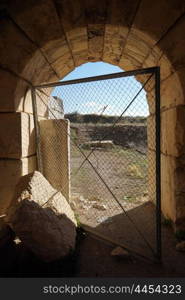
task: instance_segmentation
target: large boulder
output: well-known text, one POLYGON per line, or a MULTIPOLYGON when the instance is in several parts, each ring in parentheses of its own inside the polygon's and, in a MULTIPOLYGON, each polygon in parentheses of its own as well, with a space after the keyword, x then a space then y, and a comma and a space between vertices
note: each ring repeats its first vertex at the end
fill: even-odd
POLYGON ((77 225, 74 214, 70 206, 60 191, 55 190, 40 172, 36 171, 33 173, 22 177, 17 186, 15 196, 7 213, 6 220, 15 233, 28 248, 43 260, 48 262, 59 259, 71 253, 71 251, 75 248, 76 232, 76 227, 77 225))

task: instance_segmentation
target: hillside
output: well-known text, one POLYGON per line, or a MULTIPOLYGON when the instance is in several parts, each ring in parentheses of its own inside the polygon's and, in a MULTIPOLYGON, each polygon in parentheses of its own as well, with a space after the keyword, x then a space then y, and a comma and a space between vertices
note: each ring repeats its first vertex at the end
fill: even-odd
POLYGON ((76 112, 72 112, 74 113, 65 114, 65 118, 70 120, 70 122, 75 123, 82 123, 89 124, 87 123, 96 124, 112 124, 116 122, 118 123, 116 124, 141 124, 145 125, 147 121, 147 119, 146 117, 136 116, 137 117, 130 116, 126 116, 119 118, 120 117, 118 116, 103 115, 91 114, 80 114, 76 112))

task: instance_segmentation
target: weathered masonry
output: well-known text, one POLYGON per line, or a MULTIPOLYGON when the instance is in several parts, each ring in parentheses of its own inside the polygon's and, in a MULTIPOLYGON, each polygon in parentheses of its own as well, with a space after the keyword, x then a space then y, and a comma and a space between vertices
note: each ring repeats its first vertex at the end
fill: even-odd
MULTIPOLYGON (((185 228, 185 116, 185 34, 185 2, 181 0, 158 0, 154 1, 142 0, 101 0, 52 0, 26 1, 19 0, 15 1, 7 1, 0 5, 1 28, 0 33, 0 169, 0 215, 4 214, 9 204, 16 184, 21 176, 35 170, 35 160, 34 128, 30 86, 59 80, 76 67, 89 61, 102 61, 117 65, 126 70, 157 66, 161 67, 161 128, 162 209, 165 216, 171 219, 180 228, 185 228)), ((44 107, 40 107, 38 113, 41 120, 45 115, 44 107)), ((147 90, 148 102, 152 96, 153 90, 147 90)), ((152 109, 150 106, 150 121, 153 122, 152 109)), ((152 155, 152 142, 149 146, 152 155)), ((138 75, 137 80, 143 80, 138 75)))

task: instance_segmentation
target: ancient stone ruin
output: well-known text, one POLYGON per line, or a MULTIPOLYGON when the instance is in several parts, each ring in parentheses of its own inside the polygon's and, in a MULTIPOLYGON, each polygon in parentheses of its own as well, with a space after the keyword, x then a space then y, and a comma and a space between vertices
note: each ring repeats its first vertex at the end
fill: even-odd
POLYGON ((12 202, 6 218, 7 222, 15 233, 26 246, 41 259, 48 262, 59 259, 71 253, 75 249, 76 227, 77 225, 74 214, 67 201, 61 193, 53 188, 40 172, 35 171, 35 172, 22 177, 18 184, 15 196, 12 202))

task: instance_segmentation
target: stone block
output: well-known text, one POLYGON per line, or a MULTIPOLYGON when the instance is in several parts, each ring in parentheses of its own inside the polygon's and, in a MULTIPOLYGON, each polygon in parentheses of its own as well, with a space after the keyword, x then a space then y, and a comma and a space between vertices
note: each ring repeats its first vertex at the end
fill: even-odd
POLYGON ((78 66, 84 63, 88 62, 88 48, 87 29, 84 27, 80 28, 77 28, 70 31, 66 33, 67 39, 71 48, 75 64, 75 66, 78 66))
POLYGON ((58 190, 62 190, 61 191, 68 201, 70 197, 70 147, 69 140, 70 128, 68 120, 56 120, 44 120, 40 121, 41 146, 42 155, 43 173, 47 179, 52 185, 52 186, 58 190))
POLYGON ((183 92, 184 95, 185 93, 185 67, 180 68, 177 72, 176 70, 176 76, 177 74, 180 84, 180 86, 183 92))
POLYGON ((0 157, 3 158, 20 158, 22 154, 21 143, 21 114, 19 113, 2 113, 0 119, 0 157))
POLYGON ((174 108, 166 110, 161 113, 161 147, 162 153, 169 155, 175 156, 177 157, 183 154, 185 154, 184 146, 185 142, 185 116, 184 118, 185 112, 185 106, 178 106, 174 108))
MULTIPOLYGON (((36 90, 36 96, 37 112, 38 116, 43 118, 48 117, 48 109, 47 105, 49 98, 49 96, 51 92, 51 88, 45 88, 43 90, 45 94, 41 93, 40 91, 36 90)), ((22 102, 18 110, 22 112, 27 112, 25 113, 33 114, 32 98, 31 91, 32 90, 28 89, 22 102)))
POLYGON ((124 60, 124 55, 128 55, 138 62, 138 67, 140 64, 140 68, 150 52, 153 46, 153 40, 146 34, 135 28, 132 28, 128 36, 124 50, 124 54, 121 60, 125 61, 124 60), (138 48, 138 44, 140 45, 138 48))
POLYGON ((59 75, 61 79, 62 78, 64 77, 69 73, 75 68, 73 58, 72 60, 71 55, 68 51, 54 62, 53 61, 52 66, 56 71, 59 75))
POLYGON ((0 158, 13 158, 17 159, 35 154, 35 146, 34 127, 33 116, 25 113, 2 113, 0 120, 0 158))
POLYGON ((32 155, 36 153, 35 142, 35 135, 34 124, 33 115, 25 113, 21 113, 21 146, 22 150, 21 155, 22 157, 26 157, 32 155))
POLYGON ((170 219, 174 222, 175 222, 177 217, 176 214, 175 192, 174 178, 175 166, 175 162, 174 158, 166 155, 161 154, 161 203, 162 211, 165 217, 170 219))
POLYGON ((34 155, 33 157, 20 159, 21 160, 15 159, 1 159, 0 162, 0 171, 1 169, 0 178, 0 215, 5 213, 10 204, 11 201, 15 191, 15 187, 19 180, 21 176, 22 176, 34 171, 36 168, 36 158, 34 155))
POLYGON ((146 68, 154 66, 159 66, 160 68, 160 73, 161 81, 165 80, 166 79, 175 72, 172 66, 172 65, 165 54, 164 54, 158 46, 155 46, 145 60, 142 66, 144 68, 146 68))
POLYGON ((178 105, 184 104, 184 98, 183 91, 180 80, 177 73, 173 73, 170 77, 166 78, 165 80, 161 82, 161 109, 169 108, 174 107, 178 105))
POLYGON ((27 75, 29 75, 24 72, 25 65, 28 64, 29 60, 31 59, 32 55, 36 50, 36 46, 32 43, 26 38, 22 34, 18 29, 11 21, 11 20, 7 18, 2 20, 1 26, 0 41, 0 51, 1 63, 11 70, 13 66, 13 71, 17 74, 27 77, 27 75))
MULTIPOLYGON (((175 189, 175 184, 174 177, 175 179, 176 160, 172 157, 161 154, 161 203, 162 213, 163 213, 165 217, 170 219, 175 223, 178 217, 177 214, 176 206, 175 189)), ((155 161, 155 151, 148 150, 148 155, 148 184, 149 200, 155 203, 156 203, 156 195, 155 197, 156 189, 156 182, 155 161)))
MULTIPOLYGON (((149 4, 148 0, 143 0, 140 5, 136 17, 134 21, 134 26, 138 28, 142 31, 147 33, 148 35, 152 37, 155 42, 155 43, 166 33, 168 29, 178 18, 178 17, 182 15, 182 11, 184 11, 184 4, 181 0, 173 1, 160 0, 160 6, 158 1, 154 1, 149 4), (155 26, 152 25, 155 24, 155 26)), ((183 30, 182 33, 183 35, 183 30)))
MULTIPOLYGON (((88 29, 88 56, 90 61, 99 61, 103 58, 102 57, 104 46, 104 32, 105 26, 102 24, 88 24, 87 31, 88 29)), ((104 61, 104 58, 103 59, 104 61)))
MULTIPOLYGON (((171 29, 165 36, 158 44, 158 45, 168 58, 173 66, 174 69, 177 70, 184 66, 185 60, 184 50, 185 44, 184 30, 185 26, 185 18, 180 18, 178 22, 171 29)), ((181 12, 183 11, 179 12, 179 15, 183 13, 181 12)), ((183 4, 181 0, 182 6, 183 4)))
POLYGON ((1 78, 0 91, 1 98, 0 105, 0 112, 15 112, 22 102, 23 97, 24 99, 25 92, 27 88, 27 83, 17 77, 12 75, 6 71, 0 70, 0 80, 1 78))
POLYGON ((120 26, 113 25, 107 24, 105 28, 104 45, 104 47, 103 60, 110 63, 117 64, 118 64, 119 61, 122 53, 122 49, 126 41, 126 37, 128 32, 128 28, 120 26))

